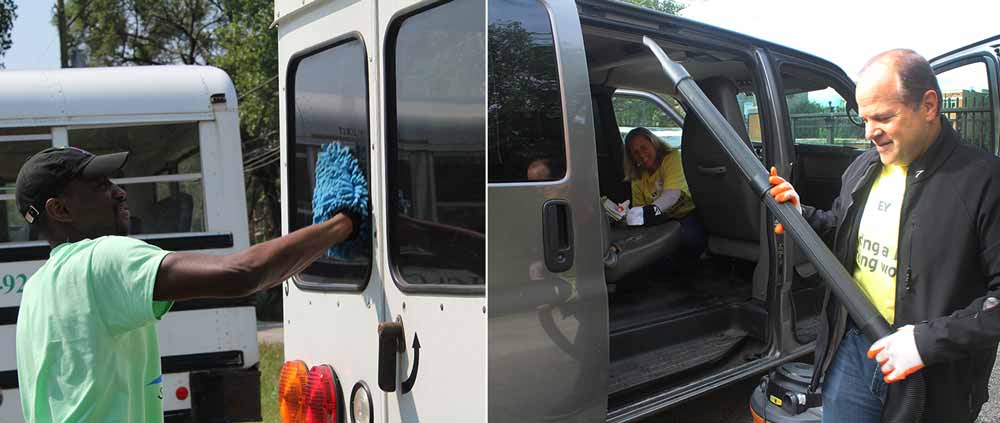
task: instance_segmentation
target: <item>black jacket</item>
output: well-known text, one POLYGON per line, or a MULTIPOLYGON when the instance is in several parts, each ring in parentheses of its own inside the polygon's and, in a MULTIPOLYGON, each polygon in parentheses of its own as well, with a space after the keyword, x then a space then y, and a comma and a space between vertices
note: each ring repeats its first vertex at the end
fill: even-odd
MULTIPOLYGON (((1000 307, 982 312, 984 300, 991 296, 1000 298, 1000 160, 990 154, 962 143, 946 119, 942 118, 941 134, 924 154, 909 166, 901 212, 898 245, 894 328, 914 323, 916 344, 926 367, 922 370, 927 384, 925 422, 972 422, 988 397, 987 387, 1000 337, 1000 307)), ((869 191, 882 166, 876 149, 870 149, 858 157, 843 174, 841 191, 829 212, 803 206, 803 214, 817 232, 831 244, 834 253, 851 274, 854 270, 859 225, 869 191)), ((817 341, 815 386, 828 368, 846 330, 847 312, 828 291, 823 310, 825 316, 817 341)), ((890 384, 889 401, 899 397, 901 384, 890 384)))

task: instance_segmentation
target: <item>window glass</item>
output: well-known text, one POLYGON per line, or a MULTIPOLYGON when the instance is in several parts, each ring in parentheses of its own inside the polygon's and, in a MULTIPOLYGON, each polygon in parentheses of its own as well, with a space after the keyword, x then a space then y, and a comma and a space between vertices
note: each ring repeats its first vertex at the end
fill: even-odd
POLYGON ((782 73, 784 92, 793 138, 796 144, 843 146, 864 149, 868 147, 869 142, 864 139, 864 129, 850 121, 847 109, 847 103, 843 96, 831 87, 831 83, 825 80, 819 75, 792 67, 786 67, 782 73))
POLYGON ((994 133, 991 96, 986 65, 982 62, 974 62, 938 74, 938 80, 942 95, 942 112, 949 120, 955 129, 961 134, 963 141, 990 152, 994 151, 994 133))
POLYGON ((565 174, 565 150, 559 80, 554 44, 548 14, 541 4, 533 0, 490 0, 489 5, 489 130, 489 182, 510 182, 561 179, 565 174))
MULTIPOLYGON (((680 123, 676 122, 658 105, 649 99, 635 96, 616 94, 613 98, 613 104, 615 115, 623 141, 625 135, 636 127, 645 127, 651 131, 674 149, 681 149, 681 142, 682 128, 680 123)), ((684 117, 684 110, 674 98, 669 97, 664 100, 680 117, 684 117)))
POLYGON ((485 283, 485 64, 485 2, 453 1, 421 11, 404 19, 390 38, 390 61, 388 143, 389 185, 387 191, 391 205, 389 243, 392 261, 403 289, 418 285, 446 286, 455 285, 482 287, 485 283))
POLYGON ((743 114, 744 120, 750 140, 758 143, 762 142, 762 136, 761 117, 758 108, 758 104, 755 95, 753 91, 746 91, 737 94, 737 102, 743 114))
MULTIPOLYGON (((364 46, 360 40, 352 39, 304 57, 293 65, 293 86, 289 106, 294 114, 290 137, 294 159, 290 161, 289 172, 291 176, 290 229, 294 230, 313 224, 312 197, 315 185, 316 165, 322 147, 333 143, 346 147, 358 162, 363 173, 370 185, 370 134, 368 120, 366 57, 364 46)), ((371 266, 371 224, 366 233, 360 234, 358 240, 365 240, 346 257, 323 257, 300 274, 300 280, 313 283, 365 285, 369 277, 371 266)))
POLYGON ((38 232, 34 231, 18 212, 15 199, 15 184, 18 172, 25 161, 36 153, 51 146, 51 141, 2 141, 0 145, 0 204, 0 242, 21 242, 39 239, 38 232))
POLYGON ((68 132, 69 144, 98 155, 126 151, 130 153, 125 166, 113 179, 127 192, 130 211, 130 234, 144 234, 202 232, 206 230, 202 181, 198 122, 176 124, 121 127, 75 129, 68 132))

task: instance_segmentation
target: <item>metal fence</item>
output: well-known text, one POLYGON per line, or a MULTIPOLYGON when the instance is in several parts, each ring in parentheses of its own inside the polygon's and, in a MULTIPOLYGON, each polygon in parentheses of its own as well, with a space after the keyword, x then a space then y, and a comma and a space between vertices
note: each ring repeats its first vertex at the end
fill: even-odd
POLYGON ((950 121, 953 127, 961 136, 966 143, 976 146, 986 151, 995 152, 995 139, 993 124, 993 118, 988 98, 982 97, 967 97, 965 107, 943 108, 942 112, 950 121))
MULTIPOLYGON (((853 146, 851 147, 867 148, 868 143, 864 138, 864 129, 854 124, 842 113, 803 113, 790 115, 793 138, 796 143, 853 146)), ((990 152, 996 152, 996 139, 992 113, 988 98, 967 97, 964 107, 943 108, 942 112, 949 120, 954 128, 962 137, 964 142, 990 152)))
POLYGON ((796 143, 838 145, 857 147, 861 145, 863 149, 867 144, 864 138, 864 129, 852 123, 844 112, 822 113, 803 113, 790 115, 792 133, 796 143))

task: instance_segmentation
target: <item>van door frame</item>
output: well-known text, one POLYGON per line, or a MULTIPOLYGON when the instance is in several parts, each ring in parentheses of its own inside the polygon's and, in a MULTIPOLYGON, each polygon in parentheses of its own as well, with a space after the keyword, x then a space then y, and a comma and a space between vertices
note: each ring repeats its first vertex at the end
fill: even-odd
POLYGON ((976 49, 953 57, 947 57, 943 60, 936 60, 930 64, 935 75, 976 62, 980 62, 986 65, 988 82, 991 93, 991 104, 993 119, 993 155, 1000 154, 1000 53, 996 53, 985 50, 976 49))
MULTIPOLYGON (((854 84, 840 68, 831 63, 825 65, 817 61, 809 61, 779 52, 768 51, 766 60, 773 94, 770 102, 773 106, 772 112, 778 125, 773 125, 776 133, 774 148, 776 155, 767 159, 777 168, 778 174, 790 180, 794 178, 797 158, 787 105, 783 91, 781 68, 786 65, 790 65, 826 76, 832 82, 840 84, 842 89, 849 90, 852 95, 844 97, 848 107, 857 107, 853 96, 854 84)), ((779 281, 773 294, 778 298, 776 307, 780 313, 780 318, 777 323, 781 326, 779 342, 781 351, 790 351, 802 346, 795 337, 796 318, 792 304, 792 289, 796 272, 795 264, 802 262, 803 258, 792 237, 774 234, 770 229, 767 234, 775 242, 780 272, 775 280, 779 281)), ((768 212, 769 228, 773 227, 778 221, 768 212)), ((804 345, 813 345, 813 341, 804 345)), ((844 95, 837 89, 838 94, 844 95)))

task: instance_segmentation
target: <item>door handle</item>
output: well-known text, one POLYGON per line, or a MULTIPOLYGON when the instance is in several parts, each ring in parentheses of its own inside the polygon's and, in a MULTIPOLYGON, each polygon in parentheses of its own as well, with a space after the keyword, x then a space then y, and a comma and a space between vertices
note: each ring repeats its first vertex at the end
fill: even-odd
POLYGON ((379 340, 378 361, 378 384, 380 389, 385 392, 394 392, 396 388, 397 366, 397 354, 405 351, 405 342, 403 326, 401 319, 397 318, 396 322, 390 322, 380 323, 378 327, 379 340))
POLYGON ((543 238, 545 263, 550 272, 557 273, 567 271, 572 267, 574 260, 574 245, 571 209, 569 203, 565 200, 550 200, 543 205, 543 238))

